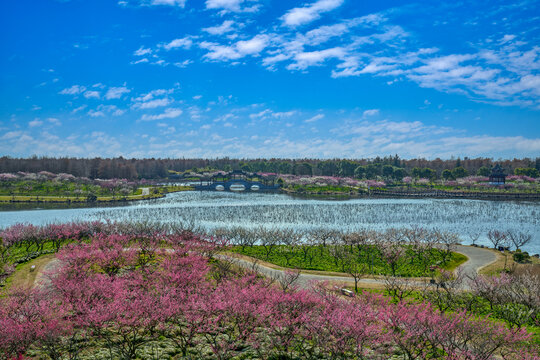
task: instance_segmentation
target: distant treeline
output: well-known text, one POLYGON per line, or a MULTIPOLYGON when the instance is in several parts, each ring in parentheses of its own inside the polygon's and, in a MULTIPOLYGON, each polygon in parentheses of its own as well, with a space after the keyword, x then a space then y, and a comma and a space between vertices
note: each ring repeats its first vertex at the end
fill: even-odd
POLYGON ((55 173, 67 173, 79 177, 97 178, 156 179, 167 177, 171 172, 193 171, 197 172, 219 170, 229 171, 236 169, 252 172, 262 172, 301 175, 317 175, 351 177, 372 179, 379 177, 399 180, 405 176, 436 179, 442 177, 461 177, 469 175, 488 175, 495 163, 501 164, 507 174, 517 174, 537 177, 540 170, 540 158, 529 158, 506 160, 495 160, 487 158, 462 158, 443 160, 438 158, 433 160, 419 159, 402 159, 396 156, 378 157, 370 159, 331 159, 327 160, 315 159, 232 159, 228 158, 206 159, 157 159, 95 158, 60 158, 40 157, 22 158, 0 157, 0 173, 32 172, 47 171, 55 173))

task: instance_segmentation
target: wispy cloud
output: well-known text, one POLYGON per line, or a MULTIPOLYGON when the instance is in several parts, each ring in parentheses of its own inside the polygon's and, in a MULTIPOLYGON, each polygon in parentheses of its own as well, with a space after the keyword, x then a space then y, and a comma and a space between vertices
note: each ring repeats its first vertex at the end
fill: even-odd
POLYGON ((181 109, 175 108, 168 108, 162 113, 153 115, 145 114, 141 117, 142 122, 143 121, 150 121, 167 119, 171 119, 179 117, 183 112, 181 109))
POLYGON ((171 100, 167 98, 163 98, 161 99, 157 99, 151 100, 144 102, 136 103, 133 108, 144 109, 150 109, 160 107, 168 106, 171 102, 171 100))
POLYGON ((379 109, 368 109, 370 110, 366 110, 363 112, 363 116, 364 118, 373 116, 378 115, 379 115, 380 111, 379 109))
POLYGON ((38 127, 42 125, 43 125, 43 121, 36 119, 34 120, 29 122, 29 127, 38 127))
POLYGON ((322 13, 328 12, 335 9, 339 7, 343 4, 344 0, 319 0, 313 3, 304 5, 303 7, 294 8, 288 11, 282 18, 284 25, 291 27, 295 27, 309 23, 320 18, 322 13))
POLYGON ((193 41, 188 37, 183 38, 174 39, 168 43, 162 45, 162 46, 165 50, 169 50, 178 48, 189 49, 193 43, 193 41))
POLYGON ((315 122, 324 118, 326 116, 323 114, 318 114, 308 119, 304 120, 305 123, 311 123, 315 122))
POLYGON ((85 92, 84 93, 84 97, 88 99, 92 98, 99 99, 100 97, 100 93, 97 91, 87 91, 85 92))
POLYGON ((267 35, 263 34, 259 34, 248 40, 241 40, 232 45, 221 45, 217 43, 203 41, 198 45, 202 48, 210 51, 204 55, 205 58, 216 61, 227 61, 239 59, 249 55, 257 55, 264 50, 268 43, 269 39, 267 35))
POLYGON ((108 89, 104 97, 108 100, 115 99, 119 99, 125 94, 129 93, 131 90, 124 86, 120 87, 112 87, 108 89))
POLYGON ((184 8, 185 6, 186 0, 118 0, 118 4, 122 6, 126 6, 131 4, 139 6, 168 6, 184 8))
POLYGON ((220 10, 224 14, 229 12, 236 13, 250 13, 257 12, 260 7, 257 0, 206 0, 206 9, 220 10))
POLYGON ((59 92, 60 94, 67 95, 78 95, 82 93, 86 90, 86 87, 84 86, 78 85, 74 85, 72 86, 64 89, 59 92))
POLYGON ((142 56, 147 55, 152 53, 152 50, 148 48, 145 48, 141 46, 139 49, 134 52, 134 55, 137 56, 142 56))
POLYGON ((211 27, 203 28, 202 30, 210 34, 215 35, 222 35, 229 32, 233 31, 234 29, 233 24, 234 26, 235 22, 231 20, 226 20, 220 25, 211 27))

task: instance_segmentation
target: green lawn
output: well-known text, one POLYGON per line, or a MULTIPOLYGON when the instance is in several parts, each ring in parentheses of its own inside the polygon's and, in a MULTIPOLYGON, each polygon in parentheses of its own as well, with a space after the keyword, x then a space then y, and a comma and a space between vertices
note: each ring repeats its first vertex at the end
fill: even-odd
POLYGON ((357 193, 358 189, 351 187, 346 186, 324 185, 325 186, 317 185, 288 185, 286 190, 297 193, 316 194, 346 194, 357 193))
MULTIPOLYGON (((347 272, 347 263, 332 255, 332 247, 316 246, 294 247, 283 245, 277 245, 272 248, 268 255, 268 247, 258 246, 234 247, 231 251, 266 261, 279 266, 283 267, 332 272, 347 272)), ((437 265, 446 270, 452 271, 467 260, 464 255, 452 252, 445 264, 442 251, 434 249, 420 257, 411 248, 407 248, 403 256, 395 268, 397 276, 418 277, 430 275, 430 265, 437 265)), ((387 261, 383 259, 378 249, 373 246, 364 246, 360 253, 357 247, 350 248, 346 245, 337 251, 352 256, 358 264, 366 266, 366 273, 376 275, 383 274, 391 274, 392 270, 387 261)))

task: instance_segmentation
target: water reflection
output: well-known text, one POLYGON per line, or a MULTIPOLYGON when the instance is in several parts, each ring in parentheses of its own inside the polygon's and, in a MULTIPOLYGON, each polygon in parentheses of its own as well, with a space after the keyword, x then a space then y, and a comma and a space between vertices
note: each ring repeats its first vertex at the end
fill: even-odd
MULTIPOLYGON (((344 230, 354 230, 360 228, 380 229, 415 225, 428 228, 436 228, 456 232, 462 236, 464 243, 468 243, 467 234, 474 231, 486 232, 490 229, 515 229, 532 233, 534 238, 531 244, 524 249, 533 253, 540 253, 540 204, 533 202, 510 202, 467 200, 417 199, 301 199, 282 194, 212 192, 194 192, 171 193, 165 198, 129 203, 118 203, 101 207, 74 207, 30 210, 24 209, 15 211, 11 209, 0 212, 0 228, 19 222, 26 222, 36 224, 82 220, 102 220, 107 219, 137 221, 190 221, 207 228, 222 226, 246 226, 288 227, 306 229, 322 227, 344 230)), ((484 235, 479 242, 487 245, 488 242, 484 235)))

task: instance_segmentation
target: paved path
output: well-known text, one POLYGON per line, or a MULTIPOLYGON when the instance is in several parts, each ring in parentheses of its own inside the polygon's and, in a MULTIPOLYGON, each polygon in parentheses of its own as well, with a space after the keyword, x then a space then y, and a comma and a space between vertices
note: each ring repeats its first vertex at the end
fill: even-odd
MULTIPOLYGON (((485 249, 462 245, 458 245, 456 251, 463 254, 470 259, 460 266, 464 273, 469 276, 474 276, 481 268, 490 264, 497 259, 496 255, 492 251, 485 249)), ((304 288, 308 288, 313 281, 326 281, 345 282, 354 284, 354 280, 352 277, 344 276, 320 275, 301 273, 297 282, 298 286, 304 288)), ((283 275, 284 271, 257 264, 255 269, 262 274, 274 278, 278 278, 283 275)), ((247 268, 253 267, 253 262, 247 260, 220 255, 217 256, 231 260, 238 265, 247 268)), ((385 280, 368 278, 359 280, 359 285, 363 284, 365 285, 374 284, 383 285, 385 280)), ((420 287, 423 283, 419 281, 418 284, 420 287)))
POLYGON ((472 276, 478 273, 480 269, 496 261, 497 257, 495 253, 491 250, 482 248, 474 247, 470 246, 458 245, 456 251, 468 257, 470 259, 460 266, 465 275, 472 276))
POLYGON ((142 195, 140 196, 145 196, 150 195, 150 188, 146 187, 144 188, 142 188, 142 195))

